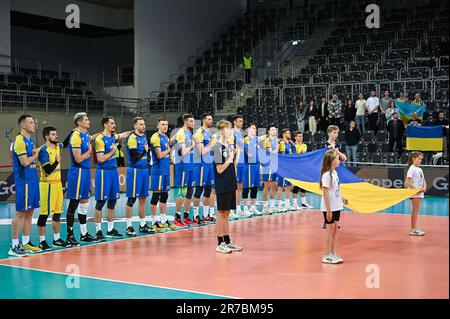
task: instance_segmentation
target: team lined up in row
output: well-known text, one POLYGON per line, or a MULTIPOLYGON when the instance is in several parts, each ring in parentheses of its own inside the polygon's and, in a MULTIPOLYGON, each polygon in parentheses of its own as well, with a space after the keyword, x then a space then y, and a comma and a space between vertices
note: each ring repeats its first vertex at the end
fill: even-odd
MULTIPOLYGON (((170 139, 167 135, 169 121, 163 117, 158 119, 158 131, 147 141, 145 121, 140 116, 133 120, 134 131, 117 134, 114 117, 106 117, 102 119, 103 132, 90 136, 90 122, 86 113, 77 113, 74 118, 75 128, 63 144, 58 142, 58 135, 55 128, 47 127, 42 131, 46 144, 36 149, 32 136, 37 131, 33 116, 24 115, 19 118, 21 132, 16 138, 12 146, 14 174, 16 187, 16 214, 12 222, 12 244, 9 254, 15 256, 24 256, 28 253, 51 249, 45 238, 45 227, 49 214, 52 214, 54 238, 53 245, 59 247, 80 246, 72 232, 77 208, 81 234, 80 241, 93 242, 106 240, 102 230, 102 209, 106 204, 108 225, 106 237, 124 237, 114 227, 114 211, 120 191, 116 157, 116 143, 125 140, 128 163, 126 191, 127 201, 126 206, 127 236, 137 236, 132 224, 132 211, 135 201, 139 202, 139 233, 149 233, 215 221, 214 198, 214 174, 212 149, 221 136, 214 132, 212 114, 201 115, 202 126, 194 132, 195 125, 194 116, 187 114, 183 116, 183 127, 176 130, 170 139), (67 237, 65 242, 60 236, 60 217, 63 210, 63 190, 60 170, 61 150, 68 146, 71 159, 71 164, 68 172, 66 198, 70 200, 67 211, 67 237), (98 162, 95 178, 95 210, 96 233, 95 237, 89 234, 86 223, 89 204, 91 155, 94 150, 98 162), (174 166, 174 184, 176 195, 176 212, 173 226, 169 221, 166 213, 170 178, 170 159, 172 155, 174 166), (38 226, 40 238, 39 247, 32 244, 29 237, 33 211, 40 207, 38 226), (151 213, 149 227, 146 222, 146 199, 149 195, 149 189, 153 191, 150 203, 151 213), (189 218, 190 205, 193 196, 194 221, 189 218), (40 161, 41 173, 39 182, 36 168, 36 159, 40 161), (199 216, 200 201, 203 195, 203 218, 199 216), (149 171, 147 157, 151 153, 152 166, 149 171), (22 244, 19 244, 19 233, 23 229, 22 244), (160 216, 155 216, 159 204, 160 216)), ((290 196, 291 188, 289 183, 272 172, 273 166, 260 160, 264 155, 289 154, 300 154, 307 151, 306 145, 302 143, 302 134, 296 131, 294 143, 288 130, 282 130, 282 138, 279 142, 276 125, 269 126, 268 135, 256 136, 256 125, 250 124, 244 136, 242 115, 233 117, 234 133, 228 144, 236 148, 236 169, 238 180, 237 209, 229 218, 243 217, 311 207, 306 202, 305 192, 301 190, 302 196, 301 207, 297 203, 298 187, 293 187, 293 203, 290 196), (262 213, 256 209, 257 192, 261 182, 261 173, 264 184, 263 198, 264 204, 262 213), (275 206, 275 193, 278 187, 279 205, 275 206), (243 199, 243 210, 240 204, 241 192, 243 199), (252 204, 248 208, 248 195, 252 204), (285 201, 281 199, 285 190, 285 201)), ((338 133, 331 130, 329 143, 334 147, 338 133)))

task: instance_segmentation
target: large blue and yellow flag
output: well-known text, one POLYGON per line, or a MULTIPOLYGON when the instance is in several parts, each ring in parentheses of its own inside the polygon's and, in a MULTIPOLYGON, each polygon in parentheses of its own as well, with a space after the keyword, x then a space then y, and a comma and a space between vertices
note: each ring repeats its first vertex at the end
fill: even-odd
POLYGON ((400 119, 404 124, 406 126, 409 120, 412 119, 412 114, 415 112, 419 113, 418 114, 418 118, 422 120, 423 119, 423 115, 425 111, 425 106, 423 102, 420 104, 413 104, 405 102, 397 101, 396 99, 395 103, 396 107, 398 110, 400 117, 400 119))
POLYGON ((443 151, 443 130, 441 126, 416 126, 408 125, 406 131, 406 146, 407 150, 426 151, 443 151))
MULTIPOLYGON (((347 207, 356 212, 361 213, 372 213, 383 210, 396 204, 410 197, 418 192, 418 189, 389 189, 376 186, 365 181, 355 175, 341 163, 336 170, 339 177, 340 183, 341 193, 348 201, 347 207)), ((276 173, 283 178, 285 178, 294 185, 321 196, 322 192, 320 188, 320 174, 323 157, 327 149, 325 148, 319 150, 299 155, 278 155, 278 168, 276 173)))

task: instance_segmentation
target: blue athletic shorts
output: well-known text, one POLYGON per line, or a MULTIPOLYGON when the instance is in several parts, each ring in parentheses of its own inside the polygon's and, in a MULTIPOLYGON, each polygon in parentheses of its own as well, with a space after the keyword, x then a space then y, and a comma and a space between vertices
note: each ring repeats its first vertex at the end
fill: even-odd
POLYGON ((136 168, 128 167, 127 171, 126 188, 126 196, 129 198, 137 198, 148 197, 149 193, 149 172, 148 168, 136 168))

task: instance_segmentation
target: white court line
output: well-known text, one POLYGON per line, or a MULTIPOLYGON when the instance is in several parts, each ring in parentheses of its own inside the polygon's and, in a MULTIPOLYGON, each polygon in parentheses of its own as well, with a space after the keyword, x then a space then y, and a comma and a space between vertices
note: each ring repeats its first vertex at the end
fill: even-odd
MULTIPOLYGON (((214 294, 197 291, 169 287, 163 286, 138 283, 124 281, 111 279, 97 277, 82 275, 75 275, 68 273, 59 272, 32 268, 28 267, 21 266, 11 265, 0 264, 2 266, 22 269, 42 272, 75 277, 84 278, 97 280, 118 283, 135 285, 147 287, 164 289, 199 294, 225 298, 232 299, 241 299, 241 298, 229 296, 214 294)), ((158 299, 160 298, 155 298, 158 299)))

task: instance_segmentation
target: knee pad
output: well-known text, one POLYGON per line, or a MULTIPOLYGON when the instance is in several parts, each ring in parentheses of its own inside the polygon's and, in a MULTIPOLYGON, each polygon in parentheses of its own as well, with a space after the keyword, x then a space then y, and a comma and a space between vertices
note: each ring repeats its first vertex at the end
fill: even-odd
POLYGON ((168 192, 164 192, 160 193, 160 202, 164 204, 166 204, 168 200, 169 195, 168 192))
POLYGON ((160 193, 156 192, 153 192, 152 197, 150 203, 151 205, 155 205, 155 206, 157 205, 159 200, 160 200, 160 193))
POLYGON ((194 197, 194 198, 199 199, 200 199, 201 196, 203 192, 203 187, 199 186, 197 186, 195 190, 194 197))
POLYGON ((80 203, 79 206, 78 210, 78 214, 84 215, 86 216, 88 212, 89 203, 80 203))
POLYGON ((101 211, 103 208, 106 202, 105 200, 97 200, 95 207, 95 209, 101 211))
POLYGON ((128 198, 127 201, 126 205, 129 207, 133 207, 135 202, 136 202, 136 198, 135 197, 133 198, 128 198))
POLYGON ((211 195, 212 189, 211 185, 207 185, 209 186, 205 186, 204 191, 204 197, 209 198, 211 195))
POLYGON ((244 188, 242 191, 242 196, 244 199, 248 198, 249 193, 249 189, 248 188, 244 188))
POLYGON ((178 188, 178 191, 176 197, 179 198, 184 198, 186 196, 187 188, 185 187, 180 187, 182 188, 178 188))
POLYGON ((70 199, 67 211, 68 216, 69 215, 74 215, 76 210, 77 210, 79 204, 79 200, 71 199, 70 199))
POLYGON ((38 219, 37 224, 39 227, 44 227, 46 226, 47 218, 48 220, 48 215, 39 215, 38 219))
POLYGON ((115 209, 115 208, 117 201, 118 200, 108 200, 107 203, 107 208, 111 210, 114 209, 115 209))
POLYGON ((53 214, 52 217, 52 221, 56 222, 60 222, 61 214, 53 214))
POLYGON ((185 197, 190 200, 192 197, 193 193, 193 189, 192 187, 188 187, 187 190, 186 195, 185 197))
POLYGON ((250 198, 255 199, 257 196, 258 189, 256 188, 252 188, 250 194, 250 198))
POLYGON ((294 194, 297 194, 299 191, 299 187, 298 186, 294 186, 292 190, 293 195, 294 194))

